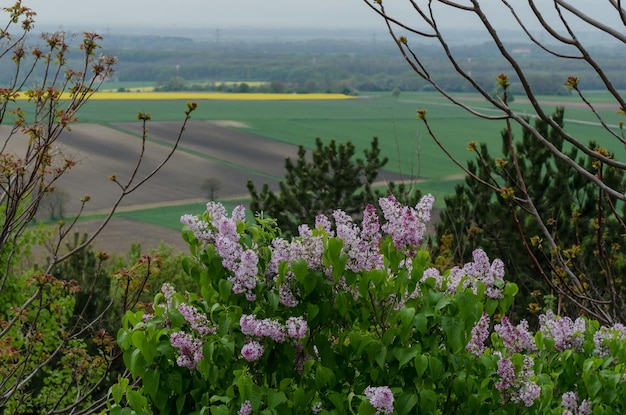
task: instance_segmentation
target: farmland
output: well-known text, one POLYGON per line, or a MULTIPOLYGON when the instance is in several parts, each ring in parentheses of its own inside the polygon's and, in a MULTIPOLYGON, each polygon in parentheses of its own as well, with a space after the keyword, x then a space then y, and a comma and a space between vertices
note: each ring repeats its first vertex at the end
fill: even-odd
MULTIPOLYGON (((208 197, 201 188, 203 180, 215 177, 222 183, 216 195, 221 201, 244 202, 248 194, 244 184, 249 178, 259 186, 266 182, 275 189, 283 174, 284 158, 296 156, 297 146, 311 147, 318 136, 324 140, 351 141, 359 148, 366 148, 374 136, 379 137, 382 153, 390 160, 381 180, 397 180, 402 176, 419 179, 418 187, 424 192, 434 193, 441 206, 444 195, 450 193, 461 178, 460 171, 437 147, 415 115, 416 108, 426 108, 431 125, 453 155, 463 161, 472 155, 465 150, 469 141, 487 142, 494 152, 500 148, 499 132, 505 125, 500 121, 484 121, 468 115, 431 94, 403 93, 397 100, 389 94, 367 94, 356 99, 262 100, 242 100, 246 94, 235 94, 239 100, 219 100, 199 96, 171 99, 113 100, 93 100, 80 113, 80 122, 61 138, 62 150, 80 162, 58 185, 71 195, 68 211, 77 211, 77 200, 87 193, 93 198, 87 207, 88 214, 97 217, 116 197, 117 186, 107 178, 113 174, 121 181, 129 176, 141 145, 141 124, 135 119, 138 112, 151 113, 146 152, 139 170, 140 176, 148 173, 165 157, 176 136, 187 100, 195 99, 199 106, 185 132, 178 151, 159 173, 125 200, 118 216, 119 225, 110 231, 113 246, 125 249, 114 241, 120 238, 120 230, 126 231, 123 241, 140 240, 141 234, 149 234, 154 246, 157 242, 154 232, 168 242, 180 240, 178 218, 183 212, 200 213, 208 197)), ((565 122, 567 129, 577 136, 602 140, 598 127, 584 122, 593 123, 593 116, 570 98, 565 98, 566 118, 577 120, 565 122)), ((601 94, 592 97, 610 123, 619 123, 618 115, 601 94)), ((521 101, 514 104, 519 112, 529 112, 530 105, 521 101)), ((475 96, 460 97, 479 107, 484 106, 475 96)))

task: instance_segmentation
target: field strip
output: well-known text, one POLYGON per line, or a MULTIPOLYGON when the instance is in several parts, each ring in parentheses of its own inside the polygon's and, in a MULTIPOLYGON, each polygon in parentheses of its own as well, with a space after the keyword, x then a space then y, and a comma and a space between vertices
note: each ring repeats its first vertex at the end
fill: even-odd
MULTIPOLYGON (((457 108, 461 108, 459 105, 448 102, 438 102, 414 100, 400 100, 401 102, 420 104, 426 105, 425 109, 429 106, 452 107, 457 108)), ((564 122, 575 124, 603 127, 603 125, 599 122, 581 120, 569 118, 564 118, 564 122)), ((572 103, 552 101, 541 101, 540 105, 551 105, 575 108, 580 108, 580 105, 576 103, 572 103)), ((469 108, 478 111, 497 113, 502 113, 502 111, 494 108, 490 108, 466 104, 469 108)), ((607 109, 614 108, 614 106, 605 106, 608 104, 600 104, 600 106, 593 105, 596 109, 601 108, 607 109)), ((519 112, 517 113, 529 117, 532 119, 537 117, 536 115, 525 112, 519 112)), ((523 99, 515 100, 516 103, 530 104, 530 101, 523 99)), ((475 98, 473 99, 464 97, 458 101, 464 100, 469 101, 476 101, 479 100, 475 98)), ((608 127, 618 129, 619 125, 607 124, 608 127)))

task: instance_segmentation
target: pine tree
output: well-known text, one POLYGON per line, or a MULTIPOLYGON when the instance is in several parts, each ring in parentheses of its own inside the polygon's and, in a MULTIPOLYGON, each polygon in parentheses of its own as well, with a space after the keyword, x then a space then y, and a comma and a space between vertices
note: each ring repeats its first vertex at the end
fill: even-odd
MULTIPOLYGON (((330 217, 335 209, 340 209, 358 220, 367 204, 376 204, 377 199, 384 195, 373 187, 380 171, 389 160, 385 157, 381 158, 378 139, 374 136, 370 148, 363 151, 364 158, 355 158, 356 148, 352 142, 337 143, 333 140, 325 144, 317 137, 315 148, 309 157, 303 145, 299 147, 297 160, 286 159, 285 164, 286 174, 284 180, 279 183, 280 192, 274 194, 266 183, 258 193, 253 182, 249 180, 247 185, 252 199, 250 207, 253 212, 261 212, 265 215, 274 218, 283 231, 290 234, 297 234, 297 226, 302 223, 314 224, 317 214, 324 214, 330 217)), ((403 183, 397 184, 390 182, 385 193, 391 193, 404 203, 416 204, 420 195, 419 191, 403 183)))

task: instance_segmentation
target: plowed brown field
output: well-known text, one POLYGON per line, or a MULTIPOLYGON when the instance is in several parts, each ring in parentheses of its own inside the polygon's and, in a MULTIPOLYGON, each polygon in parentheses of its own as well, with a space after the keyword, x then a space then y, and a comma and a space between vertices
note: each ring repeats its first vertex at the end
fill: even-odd
MULTIPOLYGON (((284 174, 285 157, 296 157, 298 147, 227 127, 233 125, 223 122, 193 121, 188 124, 178 149, 159 172, 127 196, 120 205, 121 209, 129 210, 195 202, 206 200, 206 192, 201 189, 202 181, 211 177, 219 179, 221 184, 218 194, 220 199, 248 196, 246 184, 250 178, 259 187, 265 183, 277 190, 279 180, 284 174)), ((138 123, 120 123, 110 126, 91 124, 77 124, 59 138, 57 151, 79 162, 57 182, 57 186, 69 194, 70 198, 66 205, 66 212, 76 212, 80 206, 79 200, 86 194, 92 198, 86 206, 86 213, 103 213, 114 203, 120 193, 120 187, 108 178, 114 174, 120 183, 125 183, 130 179, 141 153, 142 142, 141 138, 142 126, 138 123)), ((144 248, 153 247, 164 241, 182 250, 186 248, 180 236, 180 232, 127 219, 118 218, 111 221, 96 241, 95 248, 118 253, 127 251, 131 242, 140 242, 144 248)), ((147 142, 137 172, 135 182, 142 180, 165 159, 178 134, 180 122, 150 122, 147 142)), ((92 231, 98 226, 98 221, 79 224, 78 230, 92 231)), ((381 180, 398 180, 397 175, 383 172, 381 180)), ((24 144, 17 140, 8 147, 17 152, 24 144)))

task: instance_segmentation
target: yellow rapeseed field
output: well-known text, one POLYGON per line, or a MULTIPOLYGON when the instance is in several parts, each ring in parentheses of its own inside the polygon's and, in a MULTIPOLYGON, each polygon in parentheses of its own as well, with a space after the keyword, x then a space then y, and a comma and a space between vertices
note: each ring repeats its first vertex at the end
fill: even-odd
MULTIPOLYGON (((245 100, 250 101, 254 100, 258 101, 263 100, 342 100, 354 98, 343 94, 325 94, 321 93, 301 94, 245 93, 224 93, 202 92, 97 92, 89 99, 96 100, 186 100, 190 101, 199 100, 245 100)), ((69 94, 63 94, 61 99, 66 99, 70 98, 69 94)))

